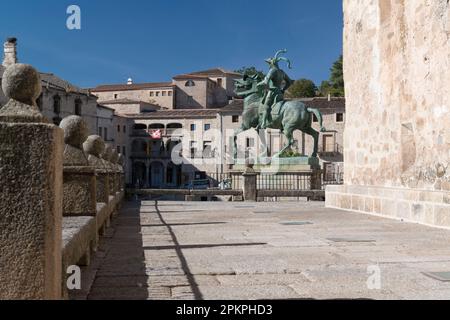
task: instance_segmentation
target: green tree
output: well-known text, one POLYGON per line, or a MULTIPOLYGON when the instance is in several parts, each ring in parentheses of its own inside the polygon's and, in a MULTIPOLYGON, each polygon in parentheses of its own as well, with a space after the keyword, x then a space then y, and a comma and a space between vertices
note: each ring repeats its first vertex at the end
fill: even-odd
POLYGON ((343 56, 341 55, 338 60, 334 62, 332 67, 330 70, 331 74, 330 75, 330 79, 327 81, 323 81, 320 87, 320 91, 321 95, 326 96, 329 94, 334 97, 341 97, 345 96, 344 84, 343 67, 343 56))
POLYGON ((319 89, 320 95, 325 97, 329 95, 327 94, 331 94, 332 87, 329 81, 325 80, 327 81, 322 81, 322 82, 319 89))
POLYGON ((261 77, 264 78, 265 76, 264 72, 260 70, 258 70, 253 66, 249 67, 243 67, 237 70, 234 71, 237 73, 239 73, 243 75, 246 74, 250 76, 257 74, 261 77))
POLYGON ((287 91, 285 95, 289 98, 308 98, 315 97, 318 89, 317 88, 313 81, 312 81, 308 79, 300 79, 296 81, 295 81, 287 91))

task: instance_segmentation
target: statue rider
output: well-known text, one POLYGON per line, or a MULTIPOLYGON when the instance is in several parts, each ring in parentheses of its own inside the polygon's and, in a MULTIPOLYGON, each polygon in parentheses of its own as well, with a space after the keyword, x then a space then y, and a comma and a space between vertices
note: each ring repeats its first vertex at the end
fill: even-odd
POLYGON ((286 53, 288 50, 281 50, 276 53, 275 57, 264 60, 270 65, 270 69, 264 80, 257 84, 258 87, 264 87, 266 90, 262 100, 263 109, 260 113, 260 121, 257 129, 266 129, 270 125, 271 119, 272 106, 279 102, 284 100, 284 92, 294 83, 289 77, 279 66, 279 61, 286 61, 290 70, 291 68, 291 64, 290 60, 284 57, 280 57, 280 55, 286 53))

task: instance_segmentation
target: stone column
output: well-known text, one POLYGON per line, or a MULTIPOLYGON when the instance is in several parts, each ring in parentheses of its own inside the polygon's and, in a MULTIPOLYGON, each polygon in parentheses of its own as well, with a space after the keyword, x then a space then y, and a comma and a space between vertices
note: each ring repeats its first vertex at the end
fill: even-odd
POLYGON ((60 126, 64 131, 64 139, 65 143, 64 154, 64 178, 63 191, 64 189, 63 212, 63 216, 96 216, 96 178, 95 167, 89 165, 89 162, 83 150, 83 142, 86 141, 88 134, 88 129, 86 124, 82 118, 78 116, 70 116, 62 120, 60 126))
POLYGON ((247 165, 247 166, 242 176, 243 178, 243 195, 244 201, 251 201, 256 202, 257 200, 257 174, 254 170, 252 165, 247 165))
POLYGON ((32 66, 20 64, 15 64, 8 67, 3 74, 2 85, 3 91, 9 100, 5 106, 0 109, 0 180, 2 185, 0 195, 0 299, 61 299, 62 260, 61 256, 62 246, 62 232, 63 136, 62 130, 47 121, 36 106, 36 100, 41 91, 41 83, 39 74, 32 66))
POLYGON ((84 150, 88 156, 88 161, 90 166, 94 167, 97 175, 96 188, 96 198, 97 202, 104 203, 109 203, 109 198, 110 190, 109 174, 104 162, 101 158, 101 154, 105 151, 105 144, 103 140, 100 136, 96 135, 91 135, 86 140, 83 145, 84 150))

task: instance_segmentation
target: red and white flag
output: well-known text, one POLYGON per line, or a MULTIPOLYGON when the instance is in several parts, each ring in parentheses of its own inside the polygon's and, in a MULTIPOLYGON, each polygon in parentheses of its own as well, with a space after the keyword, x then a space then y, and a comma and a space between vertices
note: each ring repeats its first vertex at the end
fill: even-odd
POLYGON ((162 133, 160 129, 156 130, 150 130, 150 135, 152 139, 154 139, 158 140, 162 138, 162 133))

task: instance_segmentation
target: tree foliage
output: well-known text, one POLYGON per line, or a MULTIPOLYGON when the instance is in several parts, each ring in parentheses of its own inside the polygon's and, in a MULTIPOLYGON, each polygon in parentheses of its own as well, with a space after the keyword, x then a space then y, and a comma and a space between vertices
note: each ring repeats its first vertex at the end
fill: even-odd
POLYGON ((321 95, 326 96, 329 94, 334 97, 341 97, 345 96, 344 84, 343 67, 343 56, 341 55, 338 60, 334 62, 332 67, 330 70, 331 74, 330 75, 330 79, 327 81, 323 81, 320 87, 320 91, 321 95))
POLYGON ((308 98, 315 97, 318 89, 317 88, 313 81, 308 79, 300 79, 296 81, 295 81, 287 91, 285 95, 289 98, 308 98))

